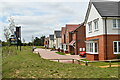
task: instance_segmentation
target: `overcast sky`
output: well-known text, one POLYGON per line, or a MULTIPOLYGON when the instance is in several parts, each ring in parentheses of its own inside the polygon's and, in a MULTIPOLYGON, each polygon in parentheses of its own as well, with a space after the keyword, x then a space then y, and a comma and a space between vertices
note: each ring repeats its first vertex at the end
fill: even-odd
POLYGON ((0 39, 4 40, 3 31, 3 27, 8 25, 8 19, 12 16, 14 18, 16 25, 18 25, 22 26, 22 39, 24 38, 26 42, 27 42, 31 41, 32 35, 35 37, 41 37, 43 35, 48 36, 49 34, 53 34, 54 30, 61 30, 61 27, 64 27, 66 23, 67 24, 79 24, 83 22, 87 9, 89 1, 90 0, 69 0, 69 2, 65 0, 43 0, 45 1, 37 0, 29 0, 29 3, 28 0, 24 1, 26 0, 17 1, 19 0, 5 0, 0 2, 0 12, 3 12, 1 13, 0 14, 0 39))

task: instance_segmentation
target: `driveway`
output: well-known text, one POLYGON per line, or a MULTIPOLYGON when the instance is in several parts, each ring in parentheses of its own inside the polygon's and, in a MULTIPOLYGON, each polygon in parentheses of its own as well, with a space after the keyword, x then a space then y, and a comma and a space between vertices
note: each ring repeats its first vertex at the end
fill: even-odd
MULTIPOLYGON (((50 51, 50 49, 44 49, 38 48, 40 49, 34 49, 36 50, 34 51, 38 53, 39 51, 39 54, 42 58, 47 59, 77 59, 75 60, 84 59, 78 55, 60 55, 54 52, 57 52, 55 51, 50 51)), ((72 61, 73 60, 60 60, 60 62, 67 62, 68 63, 72 61)))

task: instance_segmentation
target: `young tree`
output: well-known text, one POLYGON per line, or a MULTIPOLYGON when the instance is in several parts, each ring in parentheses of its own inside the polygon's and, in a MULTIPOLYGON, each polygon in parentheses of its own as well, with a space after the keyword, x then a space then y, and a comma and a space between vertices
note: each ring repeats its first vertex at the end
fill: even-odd
POLYGON ((13 18, 11 16, 8 21, 9 21, 9 26, 5 27, 4 28, 4 35, 7 42, 9 41, 10 35, 14 35, 15 23, 13 18))
POLYGON ((14 30, 16 26, 15 27, 15 23, 13 17, 9 17, 11 18, 8 20, 10 24, 9 25, 8 27, 12 35, 14 34, 14 30))
POLYGON ((7 42, 9 41, 9 39, 10 33, 8 28, 4 27, 4 35, 7 42))

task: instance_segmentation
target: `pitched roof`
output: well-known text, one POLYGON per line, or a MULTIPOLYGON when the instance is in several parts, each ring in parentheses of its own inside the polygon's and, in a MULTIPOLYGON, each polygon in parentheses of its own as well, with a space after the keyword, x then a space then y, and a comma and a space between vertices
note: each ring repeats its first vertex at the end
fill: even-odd
POLYGON ((120 17, 120 7, 119 9, 120 5, 120 2, 112 1, 103 1, 105 2, 101 1, 102 2, 98 1, 99 2, 96 1, 94 2, 91 0, 89 3, 87 11, 85 18, 85 22, 84 20, 85 24, 87 20, 90 12, 91 6, 93 4, 97 10, 98 12, 101 16, 102 17, 120 17))
POLYGON ((49 35, 50 40, 54 40, 54 35, 49 35))
POLYGON ((108 2, 92 2, 95 7, 98 11, 99 13, 102 17, 116 17, 120 16, 120 8, 119 10, 120 6, 120 2, 106 1, 108 2))
POLYGON ((66 30, 67 28, 68 32, 72 32, 73 31, 78 27, 81 25, 78 24, 66 24, 66 30))
POLYGON ((79 27, 78 26, 75 30, 71 31, 74 32, 81 27, 84 26, 84 22, 80 24, 79 27))
POLYGON ((54 31, 54 33, 56 37, 57 38, 61 38, 61 31, 54 31))

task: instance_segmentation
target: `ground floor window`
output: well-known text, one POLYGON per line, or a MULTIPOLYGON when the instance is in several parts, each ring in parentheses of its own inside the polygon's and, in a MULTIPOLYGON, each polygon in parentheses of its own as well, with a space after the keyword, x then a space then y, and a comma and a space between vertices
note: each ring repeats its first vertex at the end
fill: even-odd
POLYGON ((86 51, 90 53, 98 53, 98 43, 96 42, 88 42, 90 43, 86 43, 86 51))
POLYGON ((116 54, 120 53, 120 41, 114 41, 113 43, 114 53, 116 54))

